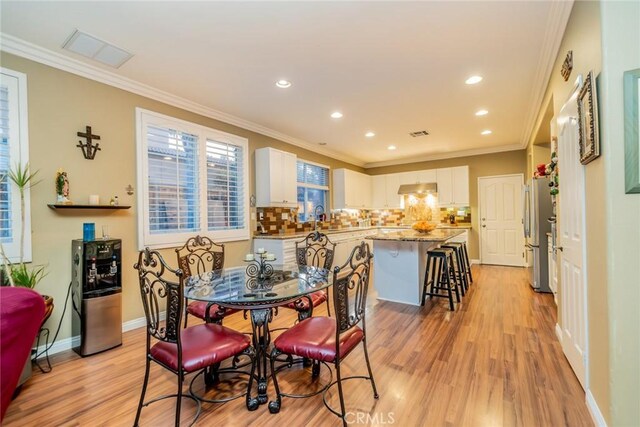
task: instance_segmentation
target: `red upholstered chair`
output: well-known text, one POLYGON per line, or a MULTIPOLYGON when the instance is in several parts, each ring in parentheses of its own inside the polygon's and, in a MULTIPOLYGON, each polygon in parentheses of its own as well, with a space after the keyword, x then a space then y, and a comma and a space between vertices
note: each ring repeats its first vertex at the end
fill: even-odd
POLYGON ((1 421, 11 401, 11 400, 20 376, 30 355, 31 349, 42 322, 45 310, 45 306, 43 298, 40 294, 30 289, 18 287, 0 287, 0 397, 1 401, 0 414, 1 421))
MULTIPOLYGON (((325 234, 316 231, 307 235, 303 240, 296 242, 296 261, 298 265, 311 266, 330 269, 333 263, 336 244, 331 242, 325 234)), ((284 305, 284 307, 298 311, 298 321, 302 321, 306 318, 311 316, 314 307, 326 302, 328 314, 330 317, 330 304, 328 296, 328 291, 322 290, 311 294, 294 302, 284 305)))
POLYGON ((346 412, 341 382, 348 379, 360 378, 370 380, 375 399, 379 397, 377 392, 367 351, 365 318, 366 312, 366 303, 372 255, 368 244, 363 242, 353 250, 349 259, 342 267, 335 267, 333 274, 333 297, 335 318, 325 317, 313 317, 303 320, 281 334, 274 340, 271 355, 271 370, 277 399, 269 403, 270 413, 277 413, 281 409, 281 397, 307 397, 317 394, 295 396, 281 392, 277 380, 277 371, 275 363, 290 360, 292 355, 314 360, 325 364, 330 363, 334 364, 337 377, 336 381, 328 385, 322 391, 324 404, 333 413, 340 417, 346 427, 346 412), (340 366, 342 361, 359 343, 363 344, 368 376, 341 377, 340 366), (337 384, 341 409, 340 413, 330 407, 326 400, 326 393, 329 388, 337 384), (278 359, 280 355, 286 355, 286 360, 278 359))
MULTIPOLYGON (((213 242, 210 238, 198 235, 187 240, 184 246, 175 250, 177 255, 178 264, 183 273, 185 278, 194 275, 202 274, 206 272, 223 269, 224 265, 224 245, 213 242)), ((185 303, 187 307, 184 322, 184 327, 187 327, 188 315, 192 315, 209 323, 213 323, 222 324, 224 317, 239 311, 221 307, 216 304, 199 301, 190 302, 185 299, 185 303)))
MULTIPOLYGON (((193 424, 197 419, 200 413, 200 399, 191 393, 183 395, 182 386, 184 378, 187 374, 199 371, 207 376, 207 370, 215 366, 216 372, 221 362, 232 357, 235 364, 238 358, 243 355, 249 357, 253 363, 254 351, 250 344, 251 340, 248 336, 218 324, 210 323, 197 325, 182 329, 181 326, 184 309, 184 298, 183 275, 181 270, 173 270, 167 266, 158 252, 147 249, 139 254, 138 262, 133 267, 138 270, 140 288, 147 324, 146 355, 146 368, 143 386, 134 424, 138 426, 142 407, 162 399, 173 397, 177 397, 175 420, 175 425, 179 426, 181 403, 181 399, 185 397, 195 400, 198 406, 193 424), (160 397, 145 403, 144 399, 148 383, 151 360, 166 369, 177 375, 178 393, 160 397), (171 282, 165 278, 170 274, 177 276, 178 282, 171 282), (160 312, 163 305, 165 315, 163 320, 160 312), (152 338, 156 341, 153 345, 152 338)), ((205 400, 209 402, 223 402, 246 395, 243 394, 222 400, 205 400)), ((250 372, 248 389, 252 388, 253 372, 250 372)))

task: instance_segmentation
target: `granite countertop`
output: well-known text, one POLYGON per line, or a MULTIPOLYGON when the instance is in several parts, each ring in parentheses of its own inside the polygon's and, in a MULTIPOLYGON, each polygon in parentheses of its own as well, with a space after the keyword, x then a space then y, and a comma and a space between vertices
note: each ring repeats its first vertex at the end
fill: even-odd
MULTIPOLYGON (((324 230, 318 230, 321 232, 328 235, 341 233, 356 232, 361 232, 375 230, 383 230, 396 229, 410 232, 414 232, 409 225, 394 226, 391 225, 387 226, 358 227, 324 230)), ((301 239, 303 238, 313 231, 307 231, 305 232, 301 232, 289 234, 254 234, 252 238, 257 239, 281 240, 294 239, 301 239)), ((437 230, 458 230, 463 231, 471 228, 470 224, 453 225, 445 224, 439 224, 437 230)))
POLYGON ((399 241, 416 242, 443 242, 464 233, 464 230, 458 229, 439 228, 434 230, 429 233, 421 233, 411 230, 383 233, 378 233, 377 235, 365 237, 366 239, 373 240, 399 241))

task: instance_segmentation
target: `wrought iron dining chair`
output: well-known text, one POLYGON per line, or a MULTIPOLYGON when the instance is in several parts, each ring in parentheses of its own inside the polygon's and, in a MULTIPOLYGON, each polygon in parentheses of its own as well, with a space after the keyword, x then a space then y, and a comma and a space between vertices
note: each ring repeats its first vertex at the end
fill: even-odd
MULTIPOLYGON (((160 254, 147 248, 139 253, 138 262, 133 266, 138 272, 140 290, 147 324, 146 337, 146 366, 144 380, 134 425, 138 426, 142 408, 162 399, 176 397, 175 426, 180 424, 181 401, 183 397, 192 399, 198 404, 195 417, 191 425, 199 418, 201 408, 200 399, 190 391, 185 396, 182 389, 183 381, 186 375, 198 371, 202 373, 228 359, 233 358, 232 368, 215 372, 233 372, 240 356, 247 356, 253 362, 255 352, 248 336, 218 324, 201 324, 182 329, 181 324, 184 306, 183 272, 179 269, 174 270, 167 266, 160 254), (177 375, 177 394, 166 395, 144 402, 149 378, 151 361, 177 375), (178 278, 177 282, 167 281, 166 276, 172 274, 178 278), (152 346, 152 338, 157 341, 152 346)), ((246 392, 233 397, 219 400, 205 400, 209 402, 222 403, 248 394, 246 392)), ((252 368, 247 389, 251 389, 254 373, 252 368)))
MULTIPOLYGON (((202 274, 210 271, 221 270, 224 266, 224 258, 225 256, 224 245, 213 242, 210 238, 198 235, 188 239, 183 246, 175 250, 179 267, 182 270, 185 277, 202 274)), ((208 323, 215 323, 222 324, 224 317, 239 311, 222 307, 214 303, 209 303, 201 301, 191 301, 185 300, 186 310, 184 321, 184 327, 187 327, 189 314, 203 320, 208 323)))
POLYGON ((349 259, 342 267, 335 267, 333 274, 333 297, 335 318, 325 317, 310 317, 296 324, 274 340, 270 359, 272 376, 277 398, 269 403, 269 409, 272 414, 281 410, 282 397, 309 397, 322 392, 324 405, 333 413, 342 419, 344 427, 346 424, 346 412, 342 387, 342 381, 359 378, 370 380, 375 399, 379 397, 376 387, 368 355, 366 339, 366 303, 369 281, 372 255, 369 246, 365 241, 353 250, 349 259), (334 364, 337 378, 318 392, 298 396, 281 392, 277 380, 276 362, 291 361, 292 354, 314 360, 324 364, 330 363, 334 364), (368 376, 358 376, 342 377, 340 365, 342 361, 359 343, 363 344, 368 376), (340 412, 333 409, 326 400, 326 392, 337 383, 340 403, 340 412), (278 359, 282 355, 286 356, 286 360, 278 359))
MULTIPOLYGON (((336 244, 330 241, 327 235, 316 231, 309 234, 303 239, 296 242, 296 261, 298 265, 310 266, 324 268, 329 270, 333 263, 336 244)), ((299 322, 311 316, 314 308, 326 302, 328 315, 331 315, 328 290, 322 290, 313 293, 300 299, 283 306, 290 309, 297 310, 299 322)))

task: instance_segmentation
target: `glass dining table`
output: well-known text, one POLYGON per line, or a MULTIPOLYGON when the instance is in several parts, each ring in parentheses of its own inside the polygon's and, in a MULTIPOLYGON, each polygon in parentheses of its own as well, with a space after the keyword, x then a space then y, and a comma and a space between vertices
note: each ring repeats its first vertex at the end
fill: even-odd
POLYGON ((269 346, 271 341, 269 324, 273 318, 274 310, 279 306, 305 298, 309 299, 309 310, 304 316, 311 316, 313 308, 310 299, 310 294, 328 288, 332 283, 332 276, 328 269, 294 265, 273 265, 267 277, 257 275, 248 267, 235 267, 212 271, 200 275, 188 277, 185 281, 184 296, 189 299, 214 303, 225 308, 245 310, 250 313, 253 346, 256 352, 254 360, 257 384, 257 396, 252 396, 253 390, 248 389, 247 408, 252 411, 268 401, 267 391, 269 346))

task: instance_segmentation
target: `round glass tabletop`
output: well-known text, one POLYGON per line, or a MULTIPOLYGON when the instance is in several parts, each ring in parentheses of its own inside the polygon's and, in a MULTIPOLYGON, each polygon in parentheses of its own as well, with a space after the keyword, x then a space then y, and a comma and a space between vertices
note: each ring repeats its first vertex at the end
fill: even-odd
POLYGON ((329 270, 321 268, 305 266, 294 265, 273 265, 273 272, 268 279, 259 279, 247 273, 247 267, 236 267, 208 272, 201 275, 188 277, 185 281, 184 296, 189 299, 216 303, 221 306, 233 308, 251 308, 272 307, 287 302, 296 300, 303 296, 326 288, 331 285, 332 277, 329 270))

